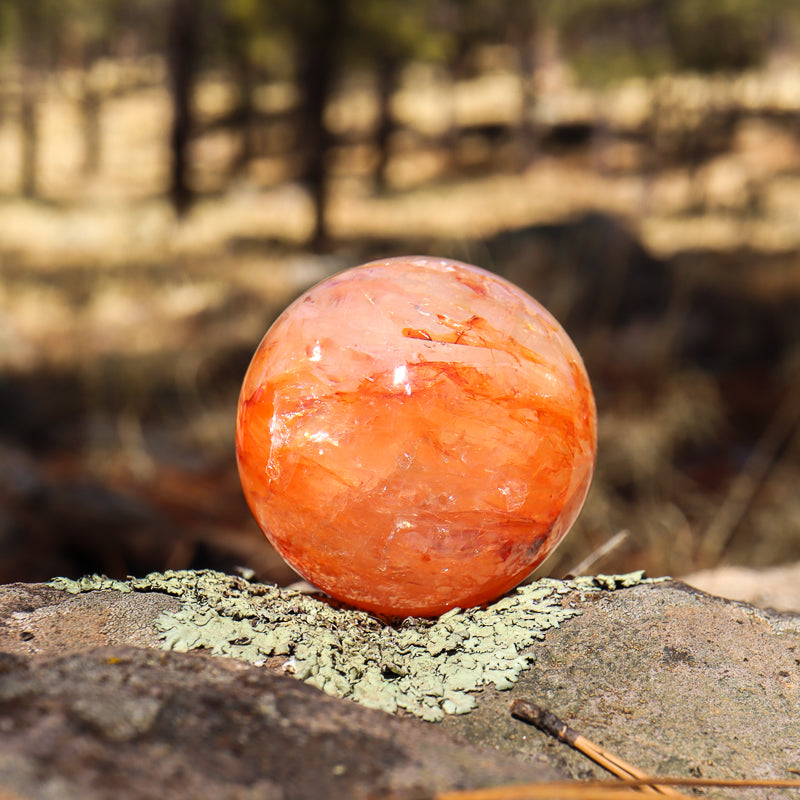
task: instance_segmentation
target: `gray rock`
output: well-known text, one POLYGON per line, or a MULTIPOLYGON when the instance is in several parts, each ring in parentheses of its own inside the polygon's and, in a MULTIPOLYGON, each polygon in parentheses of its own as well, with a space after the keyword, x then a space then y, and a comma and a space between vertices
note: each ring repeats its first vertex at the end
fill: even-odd
POLYGON ((402 719, 330 697, 294 679, 229 659, 118 646, 29 659, 7 654, 0 661, 0 785, 24 798, 71 800, 99 798, 229 798, 243 799, 364 798, 390 792, 424 798, 439 789, 558 777, 556 772, 538 761, 499 754, 491 749, 456 741, 439 728, 413 719, 402 719))
POLYGON ((161 644, 153 624, 156 617, 164 611, 176 611, 181 601, 168 595, 159 593, 137 594, 106 591, 72 595, 43 584, 11 584, 0 587, 0 651, 30 656, 66 652, 106 645, 122 644, 160 649, 161 644))
MULTIPOLYGON (((703 594, 679 582, 645 585, 593 597, 581 606, 583 615, 550 632, 537 650, 537 663, 521 677, 511 693, 484 692, 475 711, 466 717, 445 719, 441 726, 459 736, 510 754, 538 753, 557 769, 574 778, 602 778, 608 775, 575 751, 508 715, 510 699, 524 696, 556 713, 583 735, 650 774, 686 777, 796 779, 800 760, 800 616, 770 612, 703 594)), ((748 792, 748 797, 774 798, 781 794, 774 789, 748 792)), ((734 791, 715 790, 715 796, 742 797, 734 791)))
MULTIPOLYGON (((792 778, 800 762, 800 616, 774 613, 705 595, 675 581, 564 596, 582 612, 532 645, 536 660, 507 692, 488 688, 476 694, 476 710, 434 724, 390 715, 329 696, 290 677, 231 659, 147 649, 161 646, 153 625, 157 617, 180 607, 180 599, 156 592, 95 591, 73 595, 42 585, 0 586, 0 781, 24 798, 155 797, 363 797, 384 791, 412 792, 424 797, 439 789, 568 777, 608 777, 583 756, 509 715, 512 700, 524 696, 556 713, 585 736, 651 774, 708 777, 792 778)), ((769 790, 748 797, 777 797, 780 793, 769 790)))

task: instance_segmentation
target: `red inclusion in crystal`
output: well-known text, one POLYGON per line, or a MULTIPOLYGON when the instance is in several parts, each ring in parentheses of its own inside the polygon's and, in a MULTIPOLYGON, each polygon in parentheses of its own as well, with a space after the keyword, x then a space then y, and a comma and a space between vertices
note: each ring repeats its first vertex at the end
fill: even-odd
POLYGON ((562 328, 544 308, 512 284, 483 270, 456 262, 420 256, 376 262, 336 275, 309 290, 283 313, 258 346, 241 389, 236 429, 236 451, 244 493, 260 527, 282 556, 306 579, 346 603, 386 615, 437 615, 455 606, 467 607, 493 600, 523 580, 560 542, 581 509, 591 480, 596 452, 596 413, 591 388, 580 356, 562 328))

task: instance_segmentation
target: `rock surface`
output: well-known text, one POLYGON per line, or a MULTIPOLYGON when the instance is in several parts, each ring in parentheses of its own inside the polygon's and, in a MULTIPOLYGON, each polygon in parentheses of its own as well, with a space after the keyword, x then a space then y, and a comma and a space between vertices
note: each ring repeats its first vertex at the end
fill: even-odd
POLYGON ((363 798, 389 792, 428 792, 437 788, 478 785, 523 777, 531 780, 556 776, 555 771, 535 761, 524 761, 451 740, 443 730, 336 700, 293 679, 227 659, 163 652, 118 646, 29 659, 6 654, 0 661, 0 784, 20 797, 70 799, 103 797, 146 798, 363 798))
MULTIPOLYGON (((473 713, 460 719, 448 718, 441 725, 463 737, 511 754, 535 752, 571 777, 605 776, 581 755, 512 719, 507 712, 510 697, 528 697, 558 714, 580 733, 650 774, 691 777, 792 779, 800 761, 800 616, 773 613, 706 595, 678 582, 642 586, 595 597, 582 606, 583 614, 550 633, 537 651, 537 664, 523 675, 510 693, 486 693, 473 713)), ((748 797, 778 797, 774 789, 748 793, 748 797)), ((716 789, 714 797, 726 794, 716 789)))
MULTIPOLYGON (((534 644, 537 661, 509 691, 483 690, 475 711, 434 724, 389 715, 328 696, 289 677, 229 659, 162 651, 152 623, 157 616, 180 605, 177 599, 163 594, 102 591, 71 595, 41 584, 0 587, 0 782, 15 798, 155 797, 363 797, 394 791, 424 797, 444 788, 488 786, 496 783, 605 775, 582 756, 509 716, 508 706, 515 697, 528 697, 558 714, 580 732, 644 770, 657 774, 712 777, 791 778, 800 763, 800 616, 773 613, 711 597, 674 581, 573 597, 582 613, 534 644)), ((747 796, 778 797, 773 789, 747 796)))

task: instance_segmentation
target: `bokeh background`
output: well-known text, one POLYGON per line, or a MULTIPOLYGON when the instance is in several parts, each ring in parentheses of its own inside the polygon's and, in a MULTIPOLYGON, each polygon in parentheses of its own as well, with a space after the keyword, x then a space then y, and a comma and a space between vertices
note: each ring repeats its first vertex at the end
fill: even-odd
POLYGON ((593 381, 600 414, 600 453, 595 482, 581 519, 543 571, 559 576, 577 568, 680 575, 717 564, 777 565, 800 558, 800 8, 780 0, 0 0, 0 582, 100 571, 118 577, 164 568, 250 568, 264 580, 293 580, 252 522, 239 488, 232 445, 236 398, 249 358, 271 321, 300 291, 333 272, 381 256, 423 253, 459 258, 505 274, 547 305, 576 340, 593 381))

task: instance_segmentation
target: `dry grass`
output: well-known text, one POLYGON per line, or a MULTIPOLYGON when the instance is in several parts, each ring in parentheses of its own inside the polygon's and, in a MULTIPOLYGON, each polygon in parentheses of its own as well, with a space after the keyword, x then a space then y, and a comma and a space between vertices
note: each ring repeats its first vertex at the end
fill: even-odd
MULTIPOLYGON (((766 302, 800 289, 800 208, 800 141, 775 119, 800 111, 800 71, 793 67, 747 75, 736 81, 672 77, 655 82, 633 81, 598 94, 567 84, 543 87, 536 113, 540 125, 594 120, 606 132, 580 151, 544 154, 526 169, 454 172, 448 152, 412 137, 399 149, 389 171, 395 191, 374 195, 365 176, 374 157, 367 146, 343 151, 330 205, 331 229, 343 248, 328 259, 302 252, 314 218, 309 198, 299 186, 282 180, 292 172, 280 158, 262 158, 219 193, 237 144, 230 135, 215 133, 197 141, 194 151, 198 187, 209 190, 186 219, 176 220, 161 195, 167 171, 168 100, 157 83, 111 99, 102 107, 102 159, 97 175, 83 176, 80 118, 65 84, 49 86, 42 107, 41 200, 25 201, 14 196, 20 141, 13 112, 0 118, 0 194, 0 368, 17 374, 56 369, 79 374, 98 419, 112 419, 114 433, 91 436, 76 463, 125 478, 146 491, 158 477, 147 429, 155 418, 182 432, 177 438, 217 462, 230 459, 230 431, 238 362, 253 349, 273 315, 307 285, 374 252, 373 242, 395 242, 391 249, 423 246, 481 261, 481 240, 504 230, 552 223, 595 210, 621 218, 655 256, 666 258, 704 248, 723 255, 743 250, 787 256, 778 265, 726 274, 725 283, 766 302), (744 109, 728 150, 698 166, 652 160, 631 135, 657 123, 682 136, 712 107, 744 109)), ((628 543, 597 568, 646 566, 651 572, 683 573, 697 567, 697 533, 709 524, 731 478, 724 467, 711 483, 677 465, 676 454, 709 447, 731 433, 721 386, 711 374, 674 359, 675 313, 644 330, 628 328, 626 343, 642 348, 649 375, 618 385, 601 374, 601 460, 583 518, 548 570, 563 572, 623 527, 633 531, 628 543)), ((439 133, 450 125, 515 120, 520 115, 521 87, 516 75, 498 74, 452 87, 427 74, 424 83, 410 81, 396 99, 396 114, 418 133, 439 133)), ((793 486, 800 476, 797 453, 781 450, 740 534, 778 526, 782 553, 800 552, 795 521, 800 515, 793 486)), ((331 109, 331 122, 342 132, 368 130, 376 115, 373 95, 357 85, 331 109)), ((589 365, 608 365, 620 358, 620 333, 601 320, 586 339, 589 365)), ((197 103, 207 120, 230 106, 231 88, 216 80, 201 87, 197 103)), ((695 265, 677 275, 679 289, 718 285, 722 271, 695 265)), ((258 94, 262 108, 278 110, 293 103, 292 87, 274 86, 258 94)), ((746 559, 753 553, 735 538, 729 550, 746 559)), ((759 545, 758 562, 769 561, 768 547, 759 545)))

